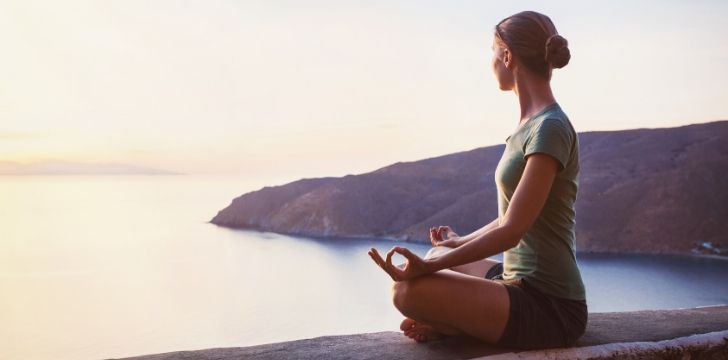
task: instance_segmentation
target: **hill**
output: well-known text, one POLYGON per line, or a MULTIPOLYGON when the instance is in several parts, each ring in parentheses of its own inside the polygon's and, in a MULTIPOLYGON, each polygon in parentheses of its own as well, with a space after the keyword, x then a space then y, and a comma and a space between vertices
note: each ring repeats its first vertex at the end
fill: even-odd
MULTIPOLYGON (((576 204, 577 251, 610 252, 691 253, 725 253, 728 243, 728 120, 670 128, 587 132, 579 133, 580 163, 579 191, 576 204)), ((281 233, 329 237, 384 237, 410 241, 428 241, 428 227, 448 224, 461 234, 469 233, 497 217, 497 208, 494 172, 505 145, 497 145, 411 162, 399 162, 365 174, 300 180, 247 193, 235 199, 212 219, 212 223, 225 227, 256 229, 281 233)))

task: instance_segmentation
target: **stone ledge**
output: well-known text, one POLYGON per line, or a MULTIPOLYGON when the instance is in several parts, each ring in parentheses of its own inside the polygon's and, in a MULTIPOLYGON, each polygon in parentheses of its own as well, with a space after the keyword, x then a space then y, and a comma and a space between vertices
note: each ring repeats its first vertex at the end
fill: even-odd
POLYGON ((400 332, 385 332, 336 336, 327 336, 301 340, 236 348, 218 348, 190 351, 181 351, 127 358, 141 360, 192 359, 367 359, 458 359, 481 358, 489 359, 520 358, 524 359, 549 358, 626 358, 681 357, 686 354, 690 358, 728 358, 728 305, 711 306, 685 309, 602 313, 590 313, 586 333, 579 339, 574 347, 542 350, 522 351, 494 347, 474 339, 465 337, 449 338, 429 343, 419 344, 406 337, 400 332))
POLYGON ((480 357, 475 359, 500 360, 516 359, 523 360, 560 359, 589 359, 593 360, 612 359, 728 359, 728 330, 704 334, 700 334, 668 340, 653 342, 634 342, 614 343, 583 347, 541 350, 502 354, 480 357))

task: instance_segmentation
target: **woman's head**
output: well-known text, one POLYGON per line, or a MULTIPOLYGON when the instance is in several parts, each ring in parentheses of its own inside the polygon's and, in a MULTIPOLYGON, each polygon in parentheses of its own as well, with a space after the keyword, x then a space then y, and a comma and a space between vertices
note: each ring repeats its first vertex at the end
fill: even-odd
POLYGON ((517 68, 524 69, 529 72, 550 81, 552 68, 561 68, 568 64, 570 57, 567 40, 558 34, 554 25, 548 16, 532 11, 524 11, 508 17, 504 19, 495 26, 493 49, 494 53, 493 62, 493 69, 499 81, 501 89, 508 90, 513 87, 513 70, 517 68))

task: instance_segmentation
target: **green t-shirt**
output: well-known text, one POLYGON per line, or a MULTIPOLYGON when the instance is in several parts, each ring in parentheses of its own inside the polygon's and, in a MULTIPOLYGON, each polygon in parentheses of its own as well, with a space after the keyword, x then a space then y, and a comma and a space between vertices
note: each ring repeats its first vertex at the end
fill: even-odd
POLYGON ((504 267, 503 278, 507 280, 523 278, 539 290, 553 296, 576 300, 586 300, 585 289, 577 263, 575 252, 575 211, 574 204, 577 196, 579 165, 579 144, 577 135, 568 118, 556 102, 529 119, 506 139, 506 146, 495 172, 495 180, 497 184, 499 217, 503 218, 525 168, 527 156, 534 153, 545 153, 555 158, 559 164, 559 169, 543 209, 532 226, 516 246, 504 252, 504 267))

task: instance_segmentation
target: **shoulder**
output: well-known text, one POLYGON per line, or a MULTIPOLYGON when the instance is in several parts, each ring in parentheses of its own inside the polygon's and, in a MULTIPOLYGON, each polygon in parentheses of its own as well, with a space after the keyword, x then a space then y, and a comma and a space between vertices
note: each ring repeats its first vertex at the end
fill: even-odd
POLYGON ((557 105, 545 112, 541 115, 535 125, 550 126, 559 126, 563 128, 568 128, 570 123, 569 119, 567 115, 560 106, 557 105))
POLYGON ((533 123, 524 143, 524 157, 528 156, 535 153, 543 153, 551 156, 558 160, 560 170, 568 166, 572 151, 575 146, 576 134, 565 113, 557 107, 541 116, 533 123))
POLYGON ((540 119, 534 123, 526 137, 526 142, 537 141, 549 141, 558 140, 570 142, 575 136, 575 132, 569 123, 567 118, 561 117, 550 116, 540 119))
POLYGON ((576 133, 566 113, 557 105, 540 116, 534 123, 529 134, 528 138, 539 137, 550 137, 557 136, 568 139, 576 138, 576 133))

